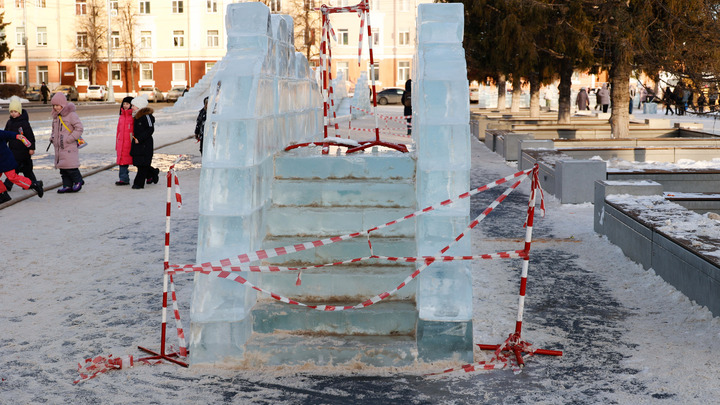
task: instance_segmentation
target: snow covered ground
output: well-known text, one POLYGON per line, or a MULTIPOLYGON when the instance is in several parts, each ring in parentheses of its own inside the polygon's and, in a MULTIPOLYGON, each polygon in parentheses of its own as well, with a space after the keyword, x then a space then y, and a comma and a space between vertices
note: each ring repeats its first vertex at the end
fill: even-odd
MULTIPOLYGON (((143 356, 136 346, 159 348, 166 189, 162 182, 139 190, 115 186, 117 168, 87 176, 85 188, 77 194, 58 195, 53 189, 42 199, 32 197, 0 210, 0 229, 5 237, 0 253, 4 263, 0 279, 0 404, 58 403, 129 404, 201 403, 334 404, 363 403, 528 403, 553 404, 582 403, 714 403, 720 394, 720 366, 712 356, 720 351, 720 321, 656 276, 625 258, 620 249, 592 231, 593 205, 564 205, 546 195, 547 216, 536 217, 522 337, 540 348, 563 350, 563 357, 531 357, 522 373, 503 370, 427 378, 421 374, 442 369, 429 366, 413 370, 380 370, 362 367, 318 369, 308 366, 268 370, 238 370, 202 367, 182 368, 172 364, 144 365, 113 371, 77 385, 77 362, 100 354, 143 356)), ((184 140, 193 132, 195 111, 167 113, 159 111, 155 145, 176 143, 156 151, 156 165, 165 171, 179 153, 189 155, 178 168, 184 204, 180 211, 173 207, 170 256, 173 263, 192 263, 195 256, 200 158, 194 140, 184 140)), ((474 342, 498 345, 514 330, 521 263, 517 260, 491 260, 474 262, 474 342)), ((528 186, 512 194, 472 233, 475 254, 522 248, 528 186)), ((91 144, 81 152, 82 170, 88 172, 114 162, 114 116, 100 121, 86 137, 91 144)), ((517 171, 478 142, 473 140, 472 187, 477 187, 517 171)), ((185 328, 189 327, 188 309, 193 277, 177 276, 176 286, 185 328)), ((51 168, 51 157, 39 155, 36 162, 38 177, 48 185, 59 180, 59 173, 51 168)), ((502 190, 492 190, 472 198, 472 216, 477 216, 502 190)), ((171 321, 167 342, 178 345, 171 321)), ((32 193, 15 189, 10 193, 15 200, 32 193)), ((383 107, 387 113, 401 115, 401 107, 383 107)), ((476 361, 487 355, 477 351, 476 361)))

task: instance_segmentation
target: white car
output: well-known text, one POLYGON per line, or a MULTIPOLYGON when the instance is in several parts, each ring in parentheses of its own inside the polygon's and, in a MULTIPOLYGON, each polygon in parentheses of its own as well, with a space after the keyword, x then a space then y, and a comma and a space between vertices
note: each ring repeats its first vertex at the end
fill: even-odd
POLYGON ((87 87, 86 96, 87 100, 96 100, 105 101, 107 96, 107 87, 103 85, 91 85, 87 87))
POLYGON ((161 102, 165 100, 163 93, 156 87, 148 86, 144 86, 139 89, 138 96, 146 96, 149 102, 161 102))

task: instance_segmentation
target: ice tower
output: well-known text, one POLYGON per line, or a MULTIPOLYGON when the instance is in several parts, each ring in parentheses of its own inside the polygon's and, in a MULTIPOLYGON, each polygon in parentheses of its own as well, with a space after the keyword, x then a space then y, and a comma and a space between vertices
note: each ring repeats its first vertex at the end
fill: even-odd
MULTIPOLYGON (((318 148, 300 148, 284 153, 283 148, 293 142, 320 141, 322 137, 322 103, 320 91, 303 55, 293 52, 292 21, 286 16, 270 15, 268 8, 260 2, 230 4, 227 15, 228 55, 220 62, 211 87, 200 189, 200 213, 197 260, 203 262, 235 257, 239 254, 285 246, 356 232, 402 217, 411 212, 465 192, 469 186, 469 99, 462 42, 463 14, 462 4, 421 4, 418 10, 418 44, 414 62, 413 119, 414 152, 382 151, 321 155, 318 148)), ((319 311, 279 302, 233 281, 197 274, 191 308, 190 360, 191 364, 220 362, 240 364, 336 364, 354 362, 383 366, 399 366, 443 359, 472 360, 472 303, 469 264, 465 262, 435 263, 405 288, 368 308, 343 311, 319 311)), ((370 261, 303 271, 299 285, 296 273, 242 273, 243 277, 269 291, 310 304, 329 306, 356 304, 395 287, 417 268, 415 263, 370 261)), ((389 256, 434 255, 453 241, 468 223, 469 205, 465 202, 371 233, 373 254, 389 256)), ((263 260, 264 264, 300 266, 330 263, 369 255, 368 239, 356 238, 263 260)), ((470 240, 461 240, 447 254, 470 255, 470 240)))

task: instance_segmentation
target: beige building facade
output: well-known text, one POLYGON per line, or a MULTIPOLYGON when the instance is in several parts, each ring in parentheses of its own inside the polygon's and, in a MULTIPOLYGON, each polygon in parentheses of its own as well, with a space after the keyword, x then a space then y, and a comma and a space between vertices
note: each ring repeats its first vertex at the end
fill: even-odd
POLYGON ((224 12, 228 4, 237 1, 207 0, 0 0, 0 12, 4 13, 3 21, 8 24, 3 31, 5 40, 12 51, 12 57, 0 62, 0 83, 16 83, 33 86, 45 81, 51 89, 62 84, 76 86, 82 95, 89 84, 108 85, 108 31, 110 36, 112 83, 117 98, 136 91, 142 86, 154 86, 165 92, 177 85, 193 86, 226 53, 224 12), (99 63, 94 73, 79 49, 90 47, 93 37, 101 37, 101 49, 98 53, 99 63), (98 5, 97 33, 89 32, 87 22, 92 13, 94 3, 98 5), (128 22, 124 11, 129 5, 132 17, 132 36, 124 28, 128 22), (134 44, 132 71, 130 62, 129 41, 134 44), (110 30, 108 30, 108 8, 110 9, 110 30))

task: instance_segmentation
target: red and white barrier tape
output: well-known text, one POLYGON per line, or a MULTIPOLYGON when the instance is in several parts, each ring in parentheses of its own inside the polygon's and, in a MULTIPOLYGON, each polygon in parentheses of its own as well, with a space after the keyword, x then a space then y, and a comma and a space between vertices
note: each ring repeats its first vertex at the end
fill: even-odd
POLYGON ((408 116, 399 116, 391 115, 377 114, 367 110, 354 106, 350 106, 351 112, 353 108, 354 109, 361 111, 367 114, 373 115, 377 115, 380 119, 395 121, 402 122, 406 122, 406 119, 411 118, 412 118, 412 115, 408 116))
POLYGON ((372 232, 397 224, 401 222, 424 214, 451 204, 460 200, 465 199, 477 194, 506 183, 511 180, 526 177, 534 169, 529 169, 521 171, 459 195, 454 199, 449 199, 414 212, 406 216, 366 230, 349 234, 334 237, 275 248, 255 251, 255 252, 242 254, 232 258, 227 258, 215 261, 198 264, 203 267, 226 266, 237 264, 252 262, 269 258, 281 256, 343 241, 370 234, 372 232))
MULTIPOLYGON (((209 275, 234 281, 269 295, 274 299, 288 304, 302 306, 321 311, 338 311, 365 308, 385 299, 401 289, 425 270, 431 264, 436 261, 442 261, 442 255, 448 251, 451 247, 465 236, 470 230, 476 226, 498 205, 513 191, 518 187, 527 175, 527 171, 517 172, 517 182, 511 186, 497 198, 473 221, 467 226, 465 230, 448 245, 441 249, 438 254, 430 259, 424 258, 424 264, 408 276, 405 280, 392 290, 380 293, 367 300, 351 306, 311 305, 299 302, 254 285, 246 279, 238 274, 224 270, 216 271, 211 270, 204 264, 199 266, 185 265, 179 265, 174 268, 190 268, 194 271, 209 275)), ((232 263, 220 261, 220 266, 214 267, 232 266, 232 263)), ((486 191, 489 185, 478 188, 486 191)), ((504 179, 502 179, 490 184, 495 184, 504 179)), ((446 205, 453 201, 447 200, 446 205)), ((395 224, 400 221, 390 221, 395 224)), ((422 210, 418 212, 426 212, 430 211, 422 210)), ((317 244, 312 247, 322 246, 317 244)), ((411 217, 407 215, 404 219, 411 217)), ((372 245, 370 248, 372 254, 372 245)))
POLYGON ((134 366, 134 361, 132 355, 114 358, 111 354, 106 357, 100 355, 93 358, 86 359, 84 363, 78 363, 78 373, 80 374, 80 378, 74 381, 75 384, 92 379, 103 373, 105 373, 110 370, 117 369, 129 368, 134 366))

